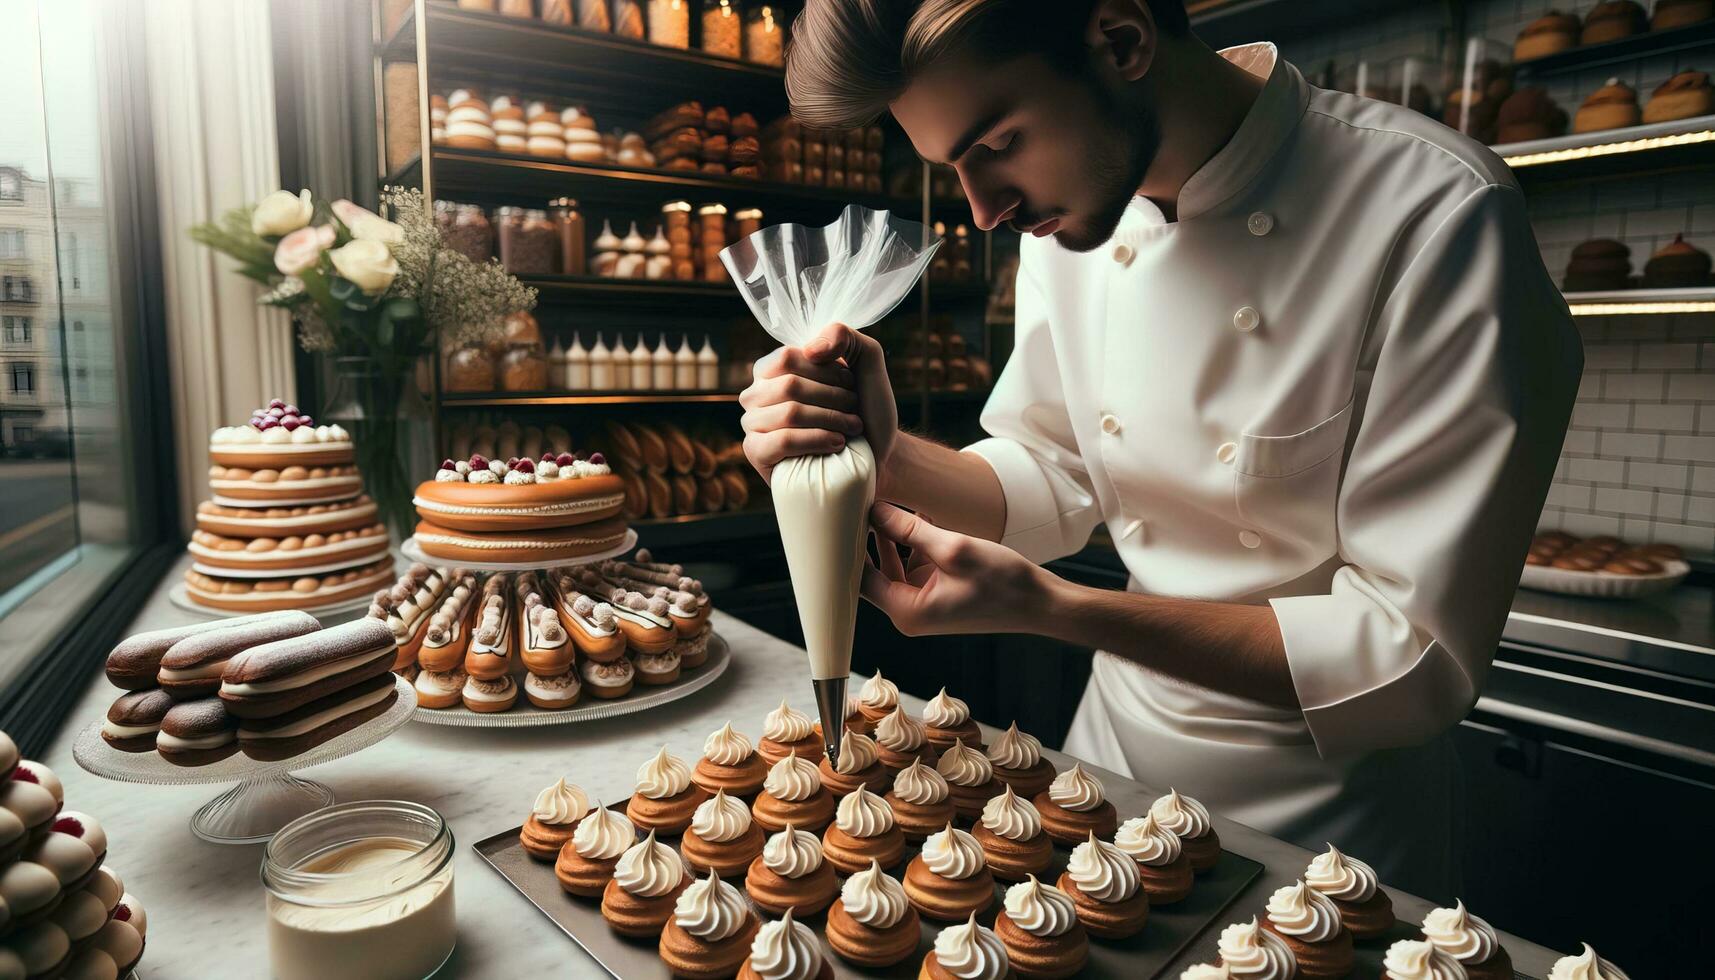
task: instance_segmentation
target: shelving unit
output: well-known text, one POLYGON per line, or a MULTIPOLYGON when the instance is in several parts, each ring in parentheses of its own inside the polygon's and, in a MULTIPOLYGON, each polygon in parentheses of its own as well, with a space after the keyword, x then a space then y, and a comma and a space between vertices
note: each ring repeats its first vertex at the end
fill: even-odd
POLYGON ((1715 166, 1715 114, 1668 122, 1495 146, 1491 148, 1523 179, 1564 179, 1618 176, 1642 171, 1715 166))
POLYGON ((587 393, 545 392, 520 392, 442 393, 441 400, 445 404, 462 408, 504 407, 587 407, 592 406, 736 404, 740 396, 734 392, 677 392, 606 391, 587 393))
POLYGON ((1715 45, 1715 19, 1664 31, 1654 30, 1607 42, 1582 46, 1514 64, 1515 77, 1521 80, 1534 80, 1567 73, 1603 68, 1637 59, 1715 45))
POLYGON ((1715 313, 1715 286, 1700 288, 1666 289, 1638 289, 1607 291, 1568 292, 1564 294, 1571 313, 1576 316, 1593 316, 1706 313, 1715 313))

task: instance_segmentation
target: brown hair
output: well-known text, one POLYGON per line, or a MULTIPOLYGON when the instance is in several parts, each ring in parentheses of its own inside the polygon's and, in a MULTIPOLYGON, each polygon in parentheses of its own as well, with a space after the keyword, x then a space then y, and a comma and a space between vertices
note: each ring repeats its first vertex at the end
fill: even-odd
MULTIPOLYGON (((842 129, 867 124, 880 116, 917 73, 953 51, 971 48, 993 64, 1029 53, 1040 54, 1057 66, 1070 67, 1087 52, 1082 31, 1097 0, 810 0, 795 22, 787 55, 786 84, 793 115, 811 126, 842 129)), ((1160 31, 1181 36, 1190 30, 1184 0, 1146 0, 1160 31)))

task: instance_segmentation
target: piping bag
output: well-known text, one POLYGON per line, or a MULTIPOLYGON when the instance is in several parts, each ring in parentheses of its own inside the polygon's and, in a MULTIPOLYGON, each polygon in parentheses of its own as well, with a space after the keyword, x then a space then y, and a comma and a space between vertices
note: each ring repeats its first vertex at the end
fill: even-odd
MULTIPOLYGON (((719 253, 753 314, 769 334, 784 345, 803 346, 828 325, 839 321, 857 330, 870 326, 894 309, 920 277, 941 241, 921 224, 886 212, 849 205, 834 222, 821 228, 787 223, 763 228, 719 253)), ((854 630, 876 476, 874 455, 864 438, 853 437, 836 453, 783 460, 771 473, 771 492, 808 655, 812 684, 830 765, 837 762, 843 734, 854 630)))

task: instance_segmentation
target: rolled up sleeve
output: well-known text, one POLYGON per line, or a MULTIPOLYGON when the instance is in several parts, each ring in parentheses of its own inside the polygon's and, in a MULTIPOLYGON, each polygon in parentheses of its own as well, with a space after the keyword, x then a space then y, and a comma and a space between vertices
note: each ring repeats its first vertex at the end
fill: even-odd
POLYGON ((1477 700, 1495 651, 1561 447, 1582 367, 1581 345, 1565 304, 1545 271, 1516 186, 1490 185, 1474 192, 1449 214, 1409 263, 1377 315, 1373 375, 1341 484, 1336 509, 1341 561, 1328 594, 1272 599, 1297 695, 1318 750, 1324 758, 1419 743, 1458 723, 1477 700))
POLYGON ((1013 352, 981 414, 981 425, 991 436, 964 449, 987 460, 1000 480, 1006 503, 1005 529, 1001 542, 1038 564, 1073 553, 1082 548, 1102 516, 1067 412, 1062 377, 1041 293, 1027 271, 1020 269, 1016 292, 1016 340, 1013 352))

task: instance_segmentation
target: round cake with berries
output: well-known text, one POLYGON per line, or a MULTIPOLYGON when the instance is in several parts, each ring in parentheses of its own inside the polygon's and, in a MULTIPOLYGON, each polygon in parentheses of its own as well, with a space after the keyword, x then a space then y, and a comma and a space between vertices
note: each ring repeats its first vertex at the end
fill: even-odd
POLYGON ((507 532, 530 532, 592 524, 619 516, 624 502, 623 484, 598 452, 583 460, 569 453, 546 454, 538 461, 520 457, 503 461, 474 456, 466 461, 445 460, 433 479, 419 485, 413 502, 420 518, 439 531, 471 532, 477 535, 507 532))
POLYGON ((209 454, 212 464, 251 469, 276 469, 291 466, 324 466, 350 463, 354 456, 350 435, 338 425, 317 425, 312 417, 277 397, 264 408, 255 410, 247 424, 218 428, 210 435, 209 454))

